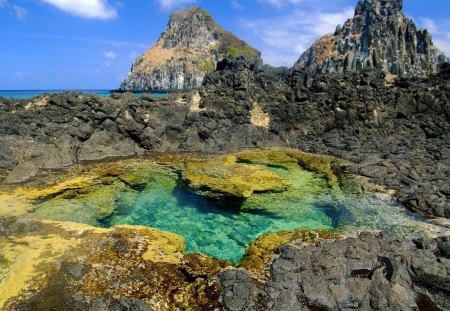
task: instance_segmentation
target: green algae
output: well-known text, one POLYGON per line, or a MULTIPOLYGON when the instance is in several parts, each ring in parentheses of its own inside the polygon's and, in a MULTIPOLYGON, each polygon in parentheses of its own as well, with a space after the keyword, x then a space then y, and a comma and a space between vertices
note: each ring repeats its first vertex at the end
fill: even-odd
POLYGON ((200 252, 209 256, 239 262, 246 252, 246 246, 260 236, 276 232, 289 232, 295 230, 330 230, 334 232, 350 232, 364 230, 390 230, 405 235, 419 233, 424 230, 440 230, 427 224, 420 218, 407 212, 388 195, 367 192, 367 187, 355 176, 344 174, 340 161, 330 157, 316 156, 289 149, 270 149, 264 150, 239 152, 229 156, 200 159, 192 156, 168 156, 145 160, 132 160, 102 165, 76 173, 78 177, 41 189, 22 190, 32 203, 25 216, 40 219, 80 222, 100 227, 109 227, 123 224, 148 226, 177 233, 186 238, 186 249, 187 253, 200 252), (197 177, 197 184, 192 182, 197 177))

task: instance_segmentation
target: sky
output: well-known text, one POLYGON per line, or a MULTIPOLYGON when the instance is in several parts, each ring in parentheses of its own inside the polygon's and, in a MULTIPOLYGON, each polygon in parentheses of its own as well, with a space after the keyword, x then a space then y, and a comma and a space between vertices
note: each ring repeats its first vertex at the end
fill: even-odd
MULTIPOLYGON (((174 11, 195 5, 202 7, 210 13, 221 26, 231 31, 262 52, 263 62, 276 66, 292 66, 304 51, 318 38, 335 30, 337 24, 342 24, 349 18, 353 17, 357 0, 134 0, 130 1, 120 0, 0 0, 0 90, 50 89, 115 89, 127 75, 134 59, 154 44, 165 29, 170 15, 174 11)), ((450 0, 404 0, 404 13, 414 20, 419 28, 427 28, 433 36, 433 42, 450 57, 450 0)))

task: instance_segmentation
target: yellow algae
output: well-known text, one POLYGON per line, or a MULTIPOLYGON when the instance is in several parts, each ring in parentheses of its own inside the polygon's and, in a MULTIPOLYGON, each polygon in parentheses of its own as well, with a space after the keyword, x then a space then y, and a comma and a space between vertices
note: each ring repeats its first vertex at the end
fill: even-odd
POLYGON ((197 190, 205 191, 207 195, 213 196, 227 196, 244 199, 249 198, 254 192, 279 192, 287 190, 291 186, 291 182, 282 178, 276 174, 269 171, 236 163, 236 156, 228 156, 187 162, 183 177, 188 182, 190 187, 197 190))
POLYGON ((35 200, 54 197, 63 193, 70 190, 81 189, 86 188, 94 183, 94 177, 80 176, 82 177, 76 177, 62 182, 52 186, 41 189, 35 188, 26 188, 20 189, 15 192, 18 194, 22 194, 26 199, 31 200, 35 200))
POLYGON ((21 216, 27 213, 30 207, 29 202, 22 197, 18 195, 14 194, 0 193, 0 217, 11 216, 21 216))
POLYGON ((76 236, 84 234, 87 232, 92 233, 106 233, 112 230, 110 229, 112 228, 101 228, 86 224, 74 222, 65 221, 63 222, 46 220, 42 220, 41 223, 45 224, 52 225, 57 228, 60 229, 67 234, 76 236))
POLYGON ((269 149, 265 149, 239 152, 235 154, 239 162, 245 162, 257 164, 276 165, 283 167, 287 164, 292 163, 297 163, 302 167, 307 169, 324 175, 332 189, 339 190, 339 181, 335 171, 334 166, 338 160, 330 156, 325 156, 313 154, 305 153, 295 149, 285 148, 271 148, 269 149))
MULTIPOLYGON (((147 295, 141 289, 151 289, 163 295, 170 294, 173 288, 179 288, 183 284, 185 290, 189 291, 206 290, 204 286, 194 287, 183 279, 179 267, 185 264, 184 254, 185 246, 184 239, 176 234, 146 227, 136 226, 120 226, 107 229, 96 228, 88 225, 67 222, 37 221, 13 218, 2 219, 2 227, 4 231, 0 233, 0 309, 11 306, 14 302, 26 300, 50 285, 56 282, 61 282, 62 290, 72 288, 86 297, 97 297, 101 295, 128 295, 132 292, 147 295), (140 279, 135 282, 131 279, 123 283, 118 280, 128 280, 129 273, 134 271, 147 271, 162 279, 169 277, 168 273, 174 276, 170 284, 159 283, 154 280, 140 279), (84 267, 86 275, 79 279, 67 279, 57 275, 68 273, 66 268, 59 267, 60 262, 76 263, 84 267), (115 289, 110 287, 112 281, 119 286, 115 289), (172 288, 166 292, 161 292, 166 286, 172 288), (67 287, 65 282, 71 282, 71 286, 67 287), (12 234, 6 235, 9 231, 10 226, 12 234)), ((195 269, 209 270, 208 265, 217 266, 216 260, 198 262, 195 269)))
POLYGON ((239 266, 244 268, 251 272, 256 276, 262 279, 266 276, 263 274, 266 266, 277 249, 281 246, 294 241, 298 241, 308 243, 316 242, 320 239, 334 239, 338 237, 338 235, 328 230, 293 230, 291 231, 282 231, 264 234, 260 236, 247 246, 246 253, 239 266))
POLYGON ((38 269, 39 265, 47 263, 56 263, 56 258, 60 256, 70 248, 76 246, 80 241, 74 238, 66 238, 59 236, 28 236, 20 238, 9 237, 7 241, 0 241, 1 246, 0 253, 10 264, 6 271, 3 279, 0 283, 0 310, 10 298, 14 297, 31 285, 34 287, 38 284, 42 285, 45 280, 45 275, 50 271, 41 271, 38 269))
POLYGON ((137 230, 137 232, 145 237, 145 241, 147 245, 146 251, 142 255, 142 259, 156 262, 179 263, 183 260, 185 248, 185 240, 179 235, 174 233, 147 227, 127 226, 119 226, 131 230, 137 230))

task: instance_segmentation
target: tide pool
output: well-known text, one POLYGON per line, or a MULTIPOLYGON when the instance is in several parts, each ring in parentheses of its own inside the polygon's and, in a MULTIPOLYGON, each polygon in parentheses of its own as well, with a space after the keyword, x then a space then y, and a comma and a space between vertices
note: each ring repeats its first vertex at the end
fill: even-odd
POLYGON ((292 186, 286 191, 274 193, 255 193, 238 207, 224 199, 219 201, 198 194, 181 182, 179 170, 172 167, 151 162, 116 166, 124 171, 115 172, 115 168, 110 168, 84 188, 73 187, 65 192, 58 190, 57 195, 34 201, 33 208, 28 208, 26 216, 38 219, 81 222, 101 227, 110 227, 120 225, 138 225, 152 227, 176 233, 184 237, 187 252, 199 252, 209 256, 235 262, 239 262, 245 253, 246 246, 262 234, 297 229, 326 229, 345 234, 363 230, 385 230, 398 233, 403 236, 416 236, 425 231, 438 231, 443 228, 426 223, 424 219, 407 211, 388 195, 377 193, 370 193, 363 195, 355 195, 337 192, 329 187, 326 177, 322 174, 304 169, 296 163, 287 163, 282 166, 257 164, 244 164, 248 166, 270 171, 291 182, 292 186))

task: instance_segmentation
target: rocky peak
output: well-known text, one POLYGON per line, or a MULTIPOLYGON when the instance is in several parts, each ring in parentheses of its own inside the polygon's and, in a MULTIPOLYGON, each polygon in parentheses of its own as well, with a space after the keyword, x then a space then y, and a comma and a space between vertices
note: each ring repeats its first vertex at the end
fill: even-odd
POLYGON ((334 34, 326 35, 314 43, 300 58, 295 65, 295 69, 308 69, 318 73, 329 73, 338 72, 374 70, 381 72, 390 73, 402 77, 426 77, 439 71, 441 65, 449 60, 444 54, 435 47, 427 30, 418 30, 414 22, 403 14, 403 0, 366 0, 357 2, 354 18, 348 20, 342 27, 338 26, 334 34))
POLYGON ((176 12, 171 15, 165 32, 160 37, 156 44, 136 59, 128 76, 118 89, 125 91, 142 91, 161 92, 196 89, 200 87, 207 72, 214 70, 221 59, 228 57, 242 56, 252 58, 260 58, 259 52, 240 39, 217 24, 208 12, 198 7, 194 7, 176 12))
POLYGON ((210 46, 217 43, 218 39, 214 32, 215 24, 208 12, 198 7, 193 7, 193 8, 173 13, 170 18, 166 31, 163 36, 164 40, 164 48, 168 49, 173 48, 179 45, 196 51, 200 51, 206 47, 204 46, 210 46))
POLYGON ((398 14, 402 15, 403 4, 403 0, 369 0, 363 1, 359 0, 357 4, 357 7, 355 11, 355 16, 362 15, 365 13, 369 14, 373 16, 389 16, 398 14))

